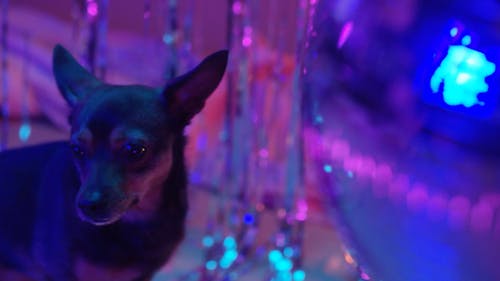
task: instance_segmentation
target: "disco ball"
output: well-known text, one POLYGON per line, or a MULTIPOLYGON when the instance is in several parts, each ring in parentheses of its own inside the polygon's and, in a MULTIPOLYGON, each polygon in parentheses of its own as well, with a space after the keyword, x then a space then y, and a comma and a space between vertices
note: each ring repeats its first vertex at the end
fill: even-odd
POLYGON ((313 175, 309 177, 320 189, 346 242, 347 253, 359 268, 362 279, 392 281, 455 281, 500 280, 500 71, 497 65, 500 61, 500 1, 488 0, 475 1, 413 0, 319 0, 315 9, 313 27, 310 31, 304 73, 304 132, 306 157, 313 175))

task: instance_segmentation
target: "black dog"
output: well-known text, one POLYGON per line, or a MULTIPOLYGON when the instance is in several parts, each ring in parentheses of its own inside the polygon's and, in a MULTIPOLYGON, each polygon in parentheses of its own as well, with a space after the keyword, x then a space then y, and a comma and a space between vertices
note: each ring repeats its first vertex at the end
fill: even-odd
POLYGON ((131 281, 150 280, 155 272, 167 261, 183 237, 187 207, 187 180, 183 152, 185 144, 184 128, 203 107, 206 100, 218 85, 224 73, 228 56, 227 51, 220 51, 209 56, 192 71, 169 82, 163 90, 138 85, 122 86, 103 83, 88 72, 61 46, 56 46, 53 55, 53 69, 58 87, 72 109, 70 120, 72 128, 70 141, 53 143, 0 153, 0 280, 103 281, 131 281))

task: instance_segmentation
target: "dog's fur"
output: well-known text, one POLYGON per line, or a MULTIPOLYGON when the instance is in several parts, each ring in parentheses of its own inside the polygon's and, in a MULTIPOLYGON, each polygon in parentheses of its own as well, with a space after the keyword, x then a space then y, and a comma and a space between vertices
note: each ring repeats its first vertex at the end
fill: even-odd
POLYGON ((187 207, 186 175, 183 151, 185 143, 184 128, 201 109, 222 78, 227 62, 227 51, 220 51, 209 56, 193 70, 171 81, 161 90, 139 85, 122 86, 106 84, 87 72, 62 46, 55 46, 53 57, 53 69, 58 87, 71 108, 71 137, 69 142, 59 142, 8 151, 0 153, 0 280, 101 281, 131 281, 150 280, 157 269, 167 261, 183 237, 187 207))

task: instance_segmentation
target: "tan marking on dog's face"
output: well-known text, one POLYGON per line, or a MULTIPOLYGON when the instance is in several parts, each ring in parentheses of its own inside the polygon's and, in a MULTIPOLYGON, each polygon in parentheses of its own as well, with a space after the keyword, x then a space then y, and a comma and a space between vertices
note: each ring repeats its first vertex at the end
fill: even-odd
POLYGON ((155 158, 153 166, 154 168, 142 175, 129 175, 126 181, 127 188, 127 193, 131 193, 134 197, 138 198, 138 202, 128 210, 125 213, 122 218, 127 221, 134 221, 146 219, 152 215, 157 209, 161 201, 163 185, 169 174, 172 166, 173 157, 172 148, 172 142, 169 138, 166 148, 158 155, 155 158))

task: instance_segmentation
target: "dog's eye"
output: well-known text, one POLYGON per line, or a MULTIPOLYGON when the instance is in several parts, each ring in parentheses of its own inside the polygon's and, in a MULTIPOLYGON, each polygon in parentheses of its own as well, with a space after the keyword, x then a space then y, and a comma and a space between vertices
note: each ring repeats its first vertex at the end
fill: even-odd
POLYGON ((72 144, 71 147, 72 152, 75 157, 80 159, 84 157, 85 156, 85 152, 83 148, 81 146, 74 144, 72 144))
POLYGON ((143 146, 138 144, 126 144, 124 147, 126 154, 128 160, 135 161, 140 160, 145 154, 147 150, 146 147, 143 146))

